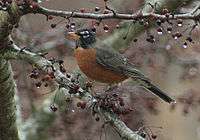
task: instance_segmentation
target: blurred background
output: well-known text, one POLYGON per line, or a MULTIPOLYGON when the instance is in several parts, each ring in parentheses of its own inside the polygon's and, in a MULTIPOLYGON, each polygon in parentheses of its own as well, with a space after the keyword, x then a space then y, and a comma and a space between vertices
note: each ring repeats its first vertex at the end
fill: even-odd
MULTIPOLYGON (((159 140, 187 140, 189 139, 196 140, 200 139, 200 112, 199 108, 200 102, 200 92, 199 90, 200 76, 199 64, 200 60, 200 30, 198 26, 190 33, 191 27, 194 23, 193 21, 186 21, 180 26, 174 21, 171 32, 180 32, 184 35, 179 39, 174 39, 171 34, 163 31, 162 36, 157 32, 158 26, 147 30, 140 29, 139 34, 132 36, 138 28, 133 25, 127 26, 123 26, 126 32, 121 32, 121 29, 115 29, 126 21, 114 20, 106 20, 101 22, 97 29, 98 38, 114 45, 115 48, 129 58, 131 62, 137 65, 152 81, 158 85, 171 96, 175 97, 177 101, 177 105, 170 105, 161 101, 147 91, 132 84, 131 80, 127 80, 113 92, 118 92, 125 99, 127 104, 134 110, 127 115, 119 116, 132 130, 136 130, 144 125, 151 129, 153 134, 155 134, 159 140), (118 37, 122 37, 118 40, 123 40, 125 45, 119 44, 116 48, 116 43, 112 42, 118 37), (155 36, 155 42, 151 43, 146 40, 149 34, 155 36), (121 38, 127 34, 127 28, 131 28, 126 41, 121 38), (186 37, 191 37, 193 41, 185 44, 186 37), (109 27, 105 30, 105 26, 109 27)), ((39 81, 31 79, 29 75, 33 68, 24 62, 17 62, 13 61, 15 78, 17 82, 18 89, 18 93, 16 98, 18 102, 17 106, 18 110, 18 125, 20 128, 20 135, 25 140, 91 140, 95 139, 108 140, 120 139, 117 133, 109 126, 104 124, 102 120, 96 122, 89 109, 82 110, 76 106, 78 101, 73 99, 65 99, 61 93, 56 94, 54 83, 47 86, 36 87, 39 81), (50 111, 49 107, 52 103, 55 95, 59 109, 55 112, 50 111)), ((64 66, 69 73, 80 72, 76 62, 73 56, 73 43, 65 39, 67 30, 65 21, 60 22, 60 18, 54 17, 49 20, 43 15, 27 15, 22 18, 18 28, 15 29, 12 36, 22 48, 26 47, 35 52, 49 52, 47 58, 54 58, 64 60, 64 66), (57 24, 56 28, 51 28, 51 24, 57 24)), ((95 7, 99 7, 101 12, 105 10, 103 0, 75 0, 71 1, 63 0, 46 0, 39 4, 46 7, 59 10, 65 10, 91 12, 95 12, 95 7)), ((143 8, 144 0, 114 0, 109 2, 109 5, 119 12, 124 13, 131 13, 143 8)), ((96 21, 83 19, 71 19, 71 23, 75 23, 76 29, 88 27, 92 27, 96 21)), ((195 6, 195 2, 192 2, 173 12, 186 13, 195 6)), ((94 83, 94 90, 101 93, 105 90, 106 85, 101 83, 94 83)), ((162 28, 166 29, 170 25, 167 23, 163 23, 162 28)))

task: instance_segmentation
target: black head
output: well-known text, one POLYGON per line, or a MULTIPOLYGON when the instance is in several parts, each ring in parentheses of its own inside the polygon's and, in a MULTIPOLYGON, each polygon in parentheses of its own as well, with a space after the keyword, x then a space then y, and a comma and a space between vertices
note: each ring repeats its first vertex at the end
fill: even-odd
POLYGON ((79 41, 80 47, 81 47, 85 49, 89 48, 93 45, 92 44, 96 42, 96 29, 94 28, 90 29, 85 29, 77 30, 76 33, 80 38, 79 37, 79 41))

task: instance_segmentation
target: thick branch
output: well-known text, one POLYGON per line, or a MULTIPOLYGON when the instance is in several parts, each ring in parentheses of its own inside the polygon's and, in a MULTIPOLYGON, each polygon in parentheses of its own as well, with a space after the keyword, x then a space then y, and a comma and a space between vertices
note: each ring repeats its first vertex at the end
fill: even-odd
POLYGON ((144 138, 143 138, 135 132, 134 132, 125 125, 125 123, 120 120, 119 117, 109 112, 102 109, 99 109, 100 114, 102 115, 107 122, 110 122, 111 126, 113 126, 116 131, 118 132, 122 139, 135 140, 144 140, 144 138))
MULTIPOLYGON (((14 81, 11 67, 10 63, 2 58, 0 60, 0 139, 5 140, 19 140, 17 127, 16 124, 16 117, 15 112, 16 108, 15 103, 14 96, 16 93, 16 88, 15 81, 14 81)), ((4 11, 0 10, 0 48, 5 47, 8 42, 7 43, 8 37, 8 36, 11 32, 14 24, 18 22, 20 16, 18 15, 20 14, 16 5, 14 1, 7 10, 9 11, 4 11)))
POLYGON ((5 60, 0 59, 0 99, 0 138, 3 140, 9 139, 10 140, 18 140, 18 132, 16 126, 16 117, 15 112, 16 108, 15 105, 14 96, 16 92, 16 86, 13 77, 11 66, 9 62, 5 60))

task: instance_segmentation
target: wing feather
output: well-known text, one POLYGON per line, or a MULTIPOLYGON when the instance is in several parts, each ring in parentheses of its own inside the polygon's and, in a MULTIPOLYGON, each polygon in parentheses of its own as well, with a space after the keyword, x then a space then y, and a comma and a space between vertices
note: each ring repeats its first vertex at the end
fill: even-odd
POLYGON ((129 60, 121 54, 116 51, 113 49, 102 47, 98 47, 100 48, 95 48, 97 49, 96 54, 96 59, 97 63, 98 63, 103 66, 111 70, 118 72, 127 76, 129 76, 137 78, 142 78, 147 79, 139 70, 135 69, 135 66, 129 62, 129 60))

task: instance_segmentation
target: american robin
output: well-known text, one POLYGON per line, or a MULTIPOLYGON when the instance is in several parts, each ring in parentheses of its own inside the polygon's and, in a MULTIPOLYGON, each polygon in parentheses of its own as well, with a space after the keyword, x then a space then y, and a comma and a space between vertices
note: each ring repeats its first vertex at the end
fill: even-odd
POLYGON ((75 40, 77 43, 75 51, 75 57, 77 61, 78 65, 81 70, 85 75, 93 80, 99 81, 99 82, 112 84, 121 82, 128 78, 132 78, 136 83, 145 88, 149 90, 154 94, 161 98, 163 100, 169 103, 172 103, 176 101, 170 97, 156 86, 142 73, 138 70, 137 70, 135 66, 128 61, 128 59, 121 54, 116 51, 108 46, 104 44, 102 44, 97 47, 96 38, 96 30, 94 29, 82 29, 75 32, 69 32, 67 36, 67 38, 71 40, 75 40))

